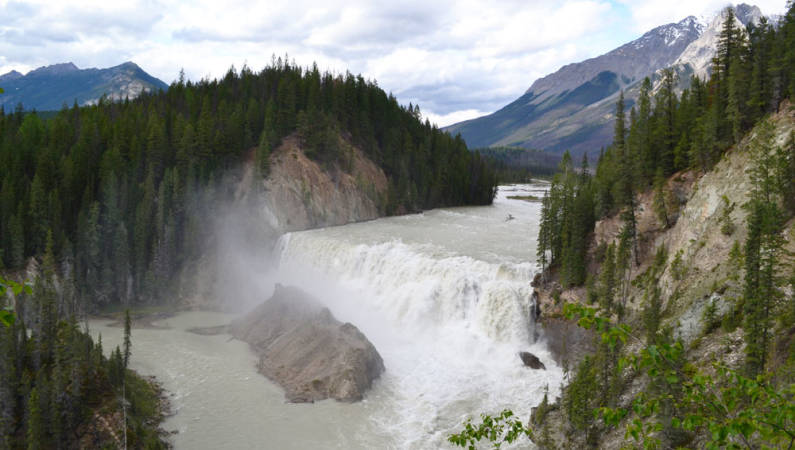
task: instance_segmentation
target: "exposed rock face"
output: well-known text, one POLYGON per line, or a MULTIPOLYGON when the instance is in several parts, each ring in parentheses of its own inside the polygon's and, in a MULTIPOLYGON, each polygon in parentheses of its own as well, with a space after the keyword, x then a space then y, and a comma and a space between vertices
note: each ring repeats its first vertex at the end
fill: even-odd
POLYGON ((234 190, 234 200, 220 212, 214 211, 215 229, 224 231, 213 235, 213 241, 207 242, 207 253, 192 264, 188 264, 179 279, 178 289, 182 304, 195 308, 224 308, 223 299, 231 297, 254 303, 260 298, 244 298, 252 292, 238 287, 249 286, 248 280, 238 278, 236 273, 244 273, 248 268, 233 269, 242 259, 241 252, 257 260, 270 252, 282 233, 375 219, 383 216, 388 184, 386 174, 359 149, 340 136, 339 144, 345 153, 344 167, 326 167, 307 157, 297 136, 289 136, 271 153, 269 175, 264 181, 257 178, 253 162, 246 165, 227 182, 234 190))
MULTIPOLYGON (((717 50, 720 33, 727 18, 727 11, 725 8, 716 16, 697 39, 689 44, 673 64, 683 82, 687 82, 692 74, 702 78, 708 78, 711 73, 712 60, 717 50)), ((742 31, 749 24, 758 25, 763 16, 761 11, 758 7, 745 4, 738 4, 735 9, 735 26, 742 31)))
POLYGON ((268 204, 274 220, 273 226, 281 231, 294 231, 374 219, 383 215, 381 209, 388 185, 385 173, 358 149, 341 140, 341 145, 347 147, 349 165, 344 172, 341 168, 325 168, 307 157, 302 150, 298 139, 292 136, 285 139, 271 157, 271 172, 265 183, 268 204))
POLYGON ((540 369, 545 371, 546 369, 545 365, 541 362, 539 358, 533 354, 529 352, 520 352, 519 356, 524 364, 526 366, 536 370, 540 369))
POLYGON ((285 395, 289 402, 311 402, 328 398, 349 402, 361 400, 364 393, 385 369, 381 357, 371 343, 353 324, 337 322, 328 309, 299 289, 277 285, 273 297, 242 318, 232 323, 230 330, 233 336, 250 344, 260 357, 258 368, 261 373, 281 385, 285 390, 285 395))

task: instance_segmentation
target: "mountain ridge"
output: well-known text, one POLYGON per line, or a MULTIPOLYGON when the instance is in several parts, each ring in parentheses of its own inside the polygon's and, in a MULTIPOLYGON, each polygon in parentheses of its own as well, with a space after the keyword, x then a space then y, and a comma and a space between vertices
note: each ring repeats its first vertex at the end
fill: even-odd
POLYGON ((168 84, 150 75, 134 62, 129 61, 105 69, 95 68, 80 69, 72 62, 60 63, 39 67, 24 75, 14 70, 0 76, 5 92, 0 98, 0 106, 9 111, 21 103, 24 110, 59 110, 64 104, 69 105, 75 102, 80 106, 96 104, 104 94, 114 100, 132 99, 146 92, 154 92, 168 89, 168 84))
MULTIPOLYGON (((677 22, 656 27, 641 36, 606 53, 577 63, 567 64, 553 73, 538 79, 517 99, 494 113, 454 124, 443 129, 453 134, 460 133, 470 147, 510 146, 542 150, 559 154, 568 149, 576 156, 586 153, 595 157, 601 149, 612 141, 613 115, 619 92, 624 89, 626 107, 630 108, 636 101, 640 84, 646 76, 659 80, 661 70, 676 65, 681 59, 688 49, 699 54, 699 61, 710 61, 715 50, 708 51, 696 45, 705 33, 720 25, 725 14, 724 8, 712 20, 705 21, 691 15, 677 22)), ((741 4, 736 6, 738 20, 743 26, 762 17, 761 10, 756 6, 741 4)), ((700 66, 695 69, 681 63, 677 71, 680 78, 680 88, 686 87, 692 73, 701 70, 700 66)))

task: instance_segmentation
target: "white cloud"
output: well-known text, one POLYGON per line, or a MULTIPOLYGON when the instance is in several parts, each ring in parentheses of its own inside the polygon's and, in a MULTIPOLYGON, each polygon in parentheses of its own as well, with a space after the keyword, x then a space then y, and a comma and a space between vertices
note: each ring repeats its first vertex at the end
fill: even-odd
POLYGON ((435 124, 439 127, 443 127, 467 120, 473 119, 489 113, 488 111, 484 111, 473 109, 468 109, 464 110, 459 110, 447 114, 439 115, 431 113, 423 114, 423 118, 427 118, 432 124, 435 124))
MULTIPOLYGON (((710 19, 722 9, 730 4, 743 2, 732 2, 725 0, 702 0, 698 1, 688 0, 648 0, 641 2, 630 0, 618 0, 630 10, 633 21, 633 28, 637 31, 645 31, 661 24, 678 21, 688 16, 705 17, 710 19)), ((767 15, 784 13, 786 5, 786 0, 755 0, 749 3, 757 6, 767 15)))
MULTIPOLYGON (((259 71, 276 55, 288 54, 302 66, 316 61, 320 67, 339 72, 361 73, 395 94, 402 103, 419 103, 424 113, 441 125, 498 109, 522 94, 536 78, 549 74, 565 64, 596 56, 624 43, 629 30, 639 33, 651 27, 721 7, 721 0, 650 0, 643 2, 624 0, 565 0, 559 3, 540 0, 409 0, 398 2, 355 0, 188 1, 130 0, 121 3, 102 0, 59 2, 36 0, 24 3, 0 0, 0 74, 12 69, 24 72, 41 65, 72 61, 80 67, 108 67, 130 59, 166 82, 174 80, 182 67, 191 79, 222 76, 232 63, 238 68, 245 63, 259 71)), ((782 11, 784 0, 764 0, 759 3, 765 13, 782 11)))

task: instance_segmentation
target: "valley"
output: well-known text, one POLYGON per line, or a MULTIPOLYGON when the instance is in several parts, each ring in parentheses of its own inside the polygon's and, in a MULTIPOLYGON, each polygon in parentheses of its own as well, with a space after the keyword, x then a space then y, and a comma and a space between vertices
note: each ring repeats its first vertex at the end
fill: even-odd
POLYGON ((791 448, 795 443, 795 104, 795 5, 663 5, 645 2, 494 4, 476 11, 448 3, 393 5, 330 3, 251 5, 244 21, 240 11, 208 4, 213 21, 187 4, 112 6, 74 14, 57 5, 0 4, 0 51, 0 160, 0 449, 147 448, 331 448, 358 449, 505 448, 572 449, 676 448, 791 448), (257 70, 248 65, 268 47, 285 51, 257 70), (30 27, 56 16, 60 25, 46 34, 30 27), (136 64, 133 57, 161 76, 179 73, 168 86, 136 64), (76 65, 49 61, 60 50, 83 68, 76 65))

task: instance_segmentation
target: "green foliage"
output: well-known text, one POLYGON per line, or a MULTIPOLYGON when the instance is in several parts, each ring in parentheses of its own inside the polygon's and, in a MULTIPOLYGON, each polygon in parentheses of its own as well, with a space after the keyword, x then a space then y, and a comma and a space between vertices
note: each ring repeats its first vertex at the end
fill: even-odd
POLYGON ((669 215, 669 208, 667 204, 667 201, 670 196, 666 195, 667 191, 665 184, 665 178, 663 175, 663 171, 662 167, 659 167, 655 175, 654 184, 654 188, 653 207, 656 215, 663 228, 667 228, 671 226, 671 221, 669 215))
POLYGON ((131 321, 129 309, 125 309, 124 316, 124 323, 123 346, 123 367, 126 369, 128 366, 131 353, 131 321))
POLYGON ((733 202, 732 204, 724 194, 722 197, 722 210, 720 219, 721 225, 721 232, 726 236, 731 236, 734 232, 736 228, 735 224, 731 218, 731 214, 736 206, 733 202))
POLYGON ((720 318, 717 315, 717 305, 714 299, 710 298, 704 310, 702 315, 703 333, 708 334, 712 332, 721 322, 720 318))
POLYGON ((525 182, 532 177, 549 177, 555 174, 558 165, 560 161, 560 156, 555 154, 515 147, 488 147, 475 149, 485 158, 492 161, 501 183, 512 182, 525 182))
POLYGON ((675 281, 681 281, 684 277, 688 269, 682 259, 683 253, 681 249, 677 251, 671 265, 671 272, 672 276, 675 281))
MULTIPOLYGON (((667 427, 687 433, 700 432, 707 438, 707 448, 756 448, 760 444, 765 448, 778 448, 790 446, 795 442, 795 385, 776 387, 763 377, 749 378, 718 363, 714 364, 714 374, 703 373, 684 363, 684 347, 681 342, 670 343, 665 342, 658 344, 646 343, 638 353, 631 354, 621 360, 620 364, 643 372, 653 379, 652 388, 641 392, 633 401, 631 410, 621 408, 601 407, 596 411, 608 426, 626 425, 626 436, 645 448, 657 448, 662 444, 658 433, 667 427), (679 412, 674 415, 666 414, 664 408, 666 403, 679 412), (657 390, 653 389, 654 384, 662 384, 667 389, 657 390)), ((631 339, 643 342, 625 325, 614 325, 591 308, 577 304, 566 304, 564 314, 571 320, 577 320, 580 325, 599 330, 602 340, 616 344, 631 339)))
POLYGON ((451 444, 473 450, 477 448, 477 444, 482 440, 488 441, 494 449, 498 449, 504 444, 509 444, 524 436, 533 439, 533 434, 530 428, 525 426, 521 421, 515 417, 512 411, 504 409, 501 413, 493 417, 486 414, 481 414, 481 422, 473 425, 470 419, 464 423, 464 428, 460 433, 449 435, 448 440, 451 444))
MULTIPOLYGON (((28 294, 29 296, 32 292, 32 287, 28 284, 17 283, 12 280, 7 280, 1 277, 0 278, 0 300, 4 300, 9 290, 10 290, 14 297, 18 297, 23 294, 28 294)), ((7 327, 14 325, 16 318, 13 310, 9 305, 0 310, 0 323, 7 327)))
MULTIPOLYGON (((665 71, 653 100, 651 80, 644 80, 627 126, 622 97, 617 101, 614 143, 602 151, 589 187, 594 218, 618 214, 623 224, 617 244, 612 250, 606 244, 596 252, 602 265, 598 279, 587 287, 589 305, 597 298, 601 311, 581 305, 564 305, 564 315, 584 327, 595 330, 600 339, 597 352, 587 366, 579 367, 572 383, 588 379, 602 394, 597 402, 569 386, 563 394, 570 420, 586 433, 584 444, 601 423, 588 420, 582 410, 596 410, 604 425, 625 425, 627 438, 644 448, 692 446, 694 435, 707 440, 706 448, 785 448, 795 443, 794 387, 762 376, 768 369, 776 316, 783 331, 792 329, 783 295, 789 255, 783 250, 782 227, 795 212, 795 132, 781 149, 773 145, 773 124, 759 122, 795 92, 795 53, 795 5, 788 3, 788 12, 775 27, 763 20, 743 31, 735 26, 730 8, 720 38, 710 80, 691 78, 690 87, 675 95, 676 73, 665 71), (644 332, 637 337, 623 321, 626 311, 632 262, 640 266, 636 217, 637 193, 652 189, 653 210, 664 228, 673 225, 680 205, 666 179, 678 171, 689 169, 708 170, 755 125, 758 130, 750 144, 752 156, 750 201, 744 207, 748 212, 748 235, 743 249, 736 241, 730 253, 730 281, 744 276, 743 294, 721 321, 727 331, 743 325, 746 354, 745 372, 717 365, 702 372, 686 361, 684 344, 675 340, 662 324, 662 289, 657 283, 667 257, 659 257, 645 275, 636 277, 636 286, 645 287, 643 312, 638 318, 644 332), (649 382, 628 409, 615 406, 613 396, 605 393, 609 383, 620 383, 622 370, 647 377, 649 382), (610 368, 610 350, 624 347, 627 340, 635 341, 635 352, 624 354, 611 376, 603 368, 610 368)), ((546 204, 539 236, 542 248, 561 269, 561 284, 568 285, 564 243, 571 242, 561 211, 573 203, 567 199, 566 170, 562 169, 546 204)), ((724 199, 721 214, 721 232, 730 237, 737 229, 731 218, 735 205, 724 199)), ((675 282, 683 281, 689 269, 681 249, 671 261, 670 273, 675 282)), ((719 321, 715 303, 708 304, 703 319, 706 333, 713 331, 719 321)))
POLYGON ((748 211, 747 225, 748 233, 745 244, 745 274, 743 300, 745 321, 744 327, 746 346, 746 363, 748 374, 753 377, 764 372, 771 339, 773 317, 783 299, 783 294, 780 288, 783 283, 779 273, 779 266, 785 256, 784 246, 785 240, 780 234, 784 223, 784 213, 779 206, 782 189, 779 181, 785 166, 781 149, 773 146, 773 126, 768 120, 760 125, 751 146, 753 163, 749 170, 752 186, 749 202, 744 206, 748 211))
MULTIPOLYGON (((795 15, 790 4, 788 13, 775 28, 765 21, 741 31, 728 19, 719 36, 720 45, 715 59, 711 78, 705 81, 693 76, 688 87, 678 97, 675 93, 676 75, 672 70, 663 71, 656 93, 651 99, 652 83, 648 78, 642 82, 636 105, 630 111, 628 129, 625 123, 623 97, 617 101, 614 143, 602 151, 593 182, 596 217, 602 217, 619 211, 625 207, 633 211, 634 192, 654 188, 654 210, 664 228, 671 225, 678 202, 672 194, 664 192, 664 180, 678 171, 691 168, 707 171, 717 162, 724 151, 734 144, 766 114, 777 111, 780 103, 792 95, 792 75, 795 71, 795 60, 790 51, 795 28, 795 15)), ((788 161, 788 172, 781 182, 790 190, 786 202, 791 213, 795 212, 795 159, 793 155, 788 161)), ((795 155, 795 135, 789 147, 789 153, 795 155)))
MULTIPOLYGON (((107 405, 122 389, 120 381, 124 375, 134 384, 142 380, 133 373, 124 370, 122 354, 117 347, 109 361, 102 353, 101 341, 95 344, 87 332, 81 330, 68 307, 69 297, 55 289, 55 263, 52 251, 52 238, 48 238, 39 273, 33 286, 0 279, 0 300, 12 292, 15 298, 15 309, 11 320, 4 327, 0 327, 0 433, 3 437, 0 446, 14 448, 72 448, 77 446, 83 433, 90 432, 96 421, 95 413, 103 414, 115 412, 115 405, 107 405)), ((159 411, 152 412, 151 405, 159 403, 158 396, 150 391, 139 393, 131 405, 130 423, 135 424, 129 434, 132 448, 162 448, 164 444, 156 427, 162 417, 159 411), (145 404, 147 408, 137 408, 137 402, 145 404)))

